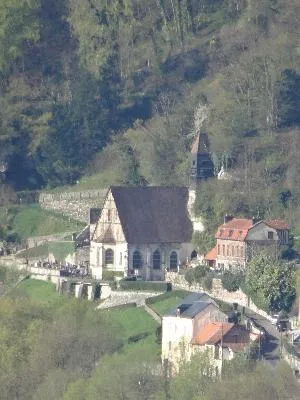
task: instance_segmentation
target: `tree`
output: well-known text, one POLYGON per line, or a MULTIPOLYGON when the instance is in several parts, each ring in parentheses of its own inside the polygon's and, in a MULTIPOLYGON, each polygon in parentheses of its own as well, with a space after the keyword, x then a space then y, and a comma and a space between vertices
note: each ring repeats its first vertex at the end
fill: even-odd
POLYGON ((293 265, 283 263, 266 254, 259 254, 250 261, 246 267, 245 282, 245 289, 255 304, 268 312, 284 310, 289 311, 295 298, 295 270, 293 265))

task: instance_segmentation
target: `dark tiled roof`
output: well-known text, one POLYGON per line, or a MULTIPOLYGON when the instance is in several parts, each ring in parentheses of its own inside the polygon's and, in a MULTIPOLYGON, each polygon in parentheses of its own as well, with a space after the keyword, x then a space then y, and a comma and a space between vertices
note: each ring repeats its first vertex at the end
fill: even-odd
POLYGON ((180 317, 185 318, 193 318, 199 313, 205 309, 210 303, 216 305, 213 299, 212 299, 205 293, 192 293, 179 302, 176 306, 171 308, 164 316, 177 316, 178 311, 176 310, 180 309, 180 317))
POLYGON ((179 243, 190 242, 192 237, 192 224, 189 218, 187 209, 188 193, 188 189, 183 187, 111 187, 112 194, 116 204, 119 216, 127 242, 136 244, 155 243, 179 243))

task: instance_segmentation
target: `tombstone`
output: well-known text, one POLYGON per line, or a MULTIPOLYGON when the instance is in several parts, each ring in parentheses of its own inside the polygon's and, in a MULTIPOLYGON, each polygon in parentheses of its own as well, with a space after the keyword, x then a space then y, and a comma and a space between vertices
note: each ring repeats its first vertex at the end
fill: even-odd
POLYGON ((80 281, 79 283, 76 283, 75 286, 75 297, 77 298, 81 298, 82 291, 83 287, 83 285, 80 281))
POLYGON ((94 289, 92 285, 90 283, 87 287, 88 300, 93 301, 94 299, 94 292, 93 288, 94 289))

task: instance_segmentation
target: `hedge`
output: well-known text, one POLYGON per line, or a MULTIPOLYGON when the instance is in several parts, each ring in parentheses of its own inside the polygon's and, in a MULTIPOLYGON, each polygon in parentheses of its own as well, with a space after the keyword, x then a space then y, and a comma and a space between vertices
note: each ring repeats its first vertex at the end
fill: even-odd
POLYGON ((170 283, 158 281, 131 281, 121 280, 120 283, 120 289, 123 290, 141 291, 160 292, 166 292, 172 290, 172 286, 170 283))
POLYGON ((124 277, 124 273, 122 272, 115 271, 103 270, 102 275, 102 280, 105 281, 114 281, 115 276, 116 277, 120 277, 122 278, 124 277))

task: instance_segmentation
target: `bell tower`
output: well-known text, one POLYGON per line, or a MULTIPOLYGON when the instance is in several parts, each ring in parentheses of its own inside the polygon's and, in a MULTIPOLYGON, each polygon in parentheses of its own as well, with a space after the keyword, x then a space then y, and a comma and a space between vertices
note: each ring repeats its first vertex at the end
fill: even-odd
POLYGON ((191 166, 190 171, 191 185, 195 186, 202 181, 204 181, 209 178, 214 176, 214 166, 210 156, 209 147, 209 141, 207 133, 202 133, 198 132, 196 136, 192 145, 191 154, 191 166))

